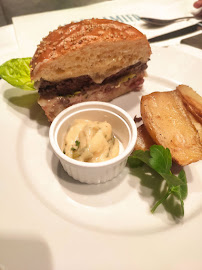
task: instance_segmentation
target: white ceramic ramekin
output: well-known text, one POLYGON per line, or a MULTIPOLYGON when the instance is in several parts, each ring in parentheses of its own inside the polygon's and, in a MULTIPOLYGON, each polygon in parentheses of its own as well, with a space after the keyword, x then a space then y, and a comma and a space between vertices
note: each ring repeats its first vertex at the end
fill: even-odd
POLYGON ((117 176, 122 170, 126 164, 128 156, 132 153, 136 142, 137 134, 137 129, 135 123, 128 113, 119 107, 106 102, 86 102, 74 105, 61 112, 54 120, 51 125, 49 135, 51 145, 55 153, 59 159, 65 171, 76 180, 90 184, 96 184, 105 182, 117 176), (95 163, 88 163, 75 160, 63 154, 63 150, 64 136, 72 124, 75 119, 85 119, 95 121, 106 121, 111 124, 114 135, 118 138, 122 146, 122 150, 117 157, 106 161, 95 163))

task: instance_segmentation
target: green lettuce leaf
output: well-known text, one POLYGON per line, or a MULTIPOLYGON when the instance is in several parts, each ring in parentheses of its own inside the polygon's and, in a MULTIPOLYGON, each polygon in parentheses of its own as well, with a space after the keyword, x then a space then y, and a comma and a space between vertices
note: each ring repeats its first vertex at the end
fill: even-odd
POLYGON ((20 58, 12 59, 6 62, 0 66, 0 77, 6 81, 13 86, 20 88, 24 90, 36 90, 34 87, 34 83, 35 82, 31 81, 30 74, 30 64, 31 58, 27 57, 29 58, 20 58))

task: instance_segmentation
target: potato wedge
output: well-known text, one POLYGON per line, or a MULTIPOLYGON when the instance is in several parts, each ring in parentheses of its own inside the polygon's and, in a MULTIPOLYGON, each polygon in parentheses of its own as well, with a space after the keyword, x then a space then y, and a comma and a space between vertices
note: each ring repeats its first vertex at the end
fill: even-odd
POLYGON ((144 151, 149 150, 150 146, 154 144, 155 144, 155 143, 147 131, 143 123, 142 125, 137 128, 137 139, 136 144, 134 150, 142 150, 144 151))
POLYGON ((177 90, 167 92, 156 92, 142 97, 141 102, 141 113, 144 124, 149 134, 152 138, 156 144, 159 144, 170 149, 173 159, 179 164, 183 166, 202 159, 202 146, 200 142, 200 138, 198 133, 187 114, 187 111, 185 107, 177 90))
POLYGON ((194 91, 191 87, 184 85, 179 85, 176 89, 181 95, 182 100, 187 106, 187 108, 191 110, 191 113, 195 114, 200 117, 202 118, 202 97, 194 91))
POLYGON ((188 112, 189 111, 197 120, 197 121, 201 123, 202 125, 202 118, 197 112, 194 106, 191 105, 183 102, 188 112))
POLYGON ((198 132, 200 139, 201 145, 202 143, 202 125, 194 115, 188 111, 187 112, 189 117, 192 123, 195 127, 198 132))

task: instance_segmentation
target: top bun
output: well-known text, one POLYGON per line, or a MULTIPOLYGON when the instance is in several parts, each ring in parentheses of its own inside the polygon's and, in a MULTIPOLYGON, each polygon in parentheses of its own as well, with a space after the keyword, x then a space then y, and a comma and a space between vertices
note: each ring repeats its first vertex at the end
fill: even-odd
POLYGON ((39 44, 31 62, 31 79, 38 82, 41 78, 48 81, 58 81, 70 78, 84 75, 88 75, 97 83, 101 83, 104 79, 126 67, 134 64, 138 62, 147 62, 150 56, 151 52, 150 46, 145 36, 132 26, 116 21, 104 19, 90 19, 75 23, 71 23, 60 27, 52 32, 46 37, 39 44))

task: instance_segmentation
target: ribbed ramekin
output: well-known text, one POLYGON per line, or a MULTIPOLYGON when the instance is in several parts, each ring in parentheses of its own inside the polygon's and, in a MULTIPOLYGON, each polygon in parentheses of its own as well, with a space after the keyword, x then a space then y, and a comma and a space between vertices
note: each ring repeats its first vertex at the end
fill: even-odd
POLYGON ((51 125, 49 133, 50 142, 53 149, 60 161, 65 171, 76 180, 90 184, 94 184, 103 183, 116 177, 122 170, 126 164, 128 156, 132 153, 136 142, 137 134, 137 129, 135 123, 128 113, 119 107, 106 102, 95 102, 86 102, 74 105, 61 112, 54 120, 51 125), (111 124, 114 135, 117 137, 121 144, 121 150, 118 156, 106 161, 95 163, 91 163, 74 160, 64 154, 62 149, 65 135, 75 119, 85 119, 93 121, 106 121, 111 124))

